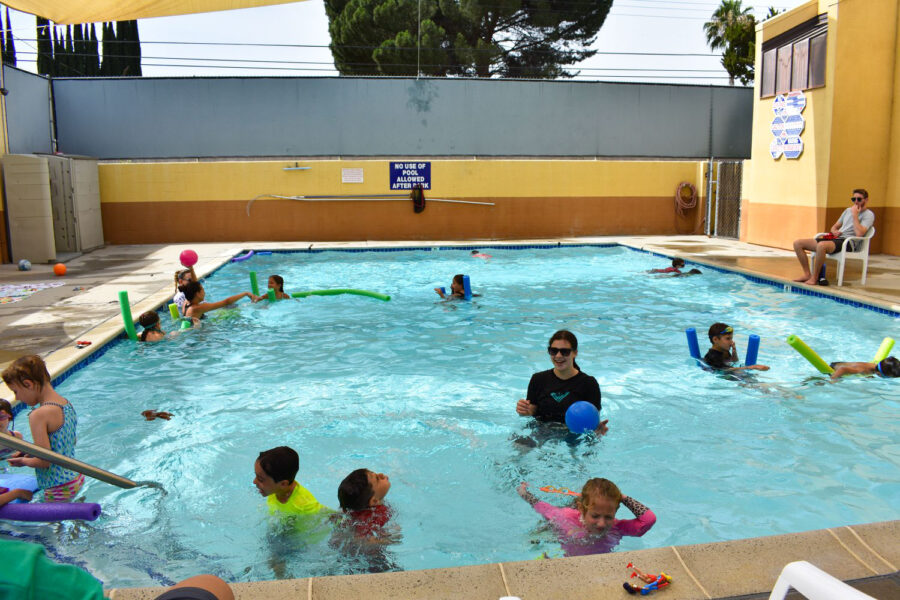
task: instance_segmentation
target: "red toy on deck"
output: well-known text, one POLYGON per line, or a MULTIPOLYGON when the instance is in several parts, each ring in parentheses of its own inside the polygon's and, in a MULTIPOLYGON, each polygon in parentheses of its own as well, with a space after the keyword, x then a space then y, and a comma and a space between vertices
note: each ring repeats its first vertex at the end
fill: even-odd
POLYGON ((658 575, 650 574, 645 574, 635 567, 632 563, 628 563, 626 567, 633 570, 629 578, 639 578, 648 585, 642 587, 633 585, 628 582, 623 583, 624 589, 630 594, 636 594, 647 595, 669 585, 672 581, 671 577, 662 572, 658 575))

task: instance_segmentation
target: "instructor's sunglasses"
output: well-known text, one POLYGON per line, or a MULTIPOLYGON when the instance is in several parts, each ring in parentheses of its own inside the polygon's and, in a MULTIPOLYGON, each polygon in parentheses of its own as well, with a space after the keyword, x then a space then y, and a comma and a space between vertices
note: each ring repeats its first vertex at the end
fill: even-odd
POLYGON ((563 357, 567 357, 571 354, 572 350, 571 348, 560 348, 549 346, 547 350, 549 355, 554 356, 558 353, 562 355, 563 357))
POLYGON ((866 199, 863 197, 852 196, 851 199, 852 202, 862 202, 866 199))

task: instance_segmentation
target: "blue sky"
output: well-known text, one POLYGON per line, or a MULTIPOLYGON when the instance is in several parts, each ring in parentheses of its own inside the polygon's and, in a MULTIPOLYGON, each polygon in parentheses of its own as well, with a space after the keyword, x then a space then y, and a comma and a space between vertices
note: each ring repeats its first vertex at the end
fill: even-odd
MULTIPOLYGON (((309 1, 252 9, 140 20, 139 27, 142 43, 144 76, 247 76, 336 76, 329 49, 328 23, 322 0, 309 1), (204 42, 211 45, 187 45, 182 42, 204 42), (224 44, 259 44, 250 46, 229 46, 224 44)), ((728 85, 727 75, 706 45, 702 27, 718 4, 713 0, 616 0, 594 46, 601 53, 578 65, 582 70, 579 79, 588 80, 665 82, 728 85)), ((35 44, 24 39, 34 37, 34 16, 11 11, 14 33, 22 40, 17 43, 19 67, 34 71, 34 63, 29 63, 35 44)), ((785 9, 801 5, 805 0, 777 0, 771 4, 749 3, 758 19, 764 17, 769 6, 785 9)))

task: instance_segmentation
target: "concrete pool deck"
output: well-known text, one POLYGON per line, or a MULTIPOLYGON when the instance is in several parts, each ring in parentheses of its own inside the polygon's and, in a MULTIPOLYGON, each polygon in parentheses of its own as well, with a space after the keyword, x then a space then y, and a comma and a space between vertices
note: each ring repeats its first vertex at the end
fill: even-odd
MULTIPOLYGON (((728 598, 770 591, 783 565, 796 559, 809 561, 842 580, 865 580, 860 587, 876 598, 900 598, 900 542, 900 520, 785 535, 576 558, 483 565, 436 570, 233 584, 237 598, 305 598, 323 600, 358 596, 374 600, 385 598, 496 598, 513 594, 525 600, 624 597, 625 565, 630 561, 652 572, 666 571, 676 582, 662 593, 671 600, 691 598, 728 598)), ((702 236, 611 237, 540 240, 449 242, 438 241, 416 242, 279 243, 261 242, 105 247, 67 262, 68 275, 55 278, 49 265, 35 265, 32 271, 19 272, 14 265, 0 265, 0 281, 3 285, 62 281, 62 286, 41 290, 20 301, 0 305, 0 368, 23 354, 42 354, 55 378, 120 334, 122 328, 117 293, 128 291, 134 316, 162 305, 171 298, 179 251, 191 246, 201 257, 196 269, 201 278, 244 249, 318 249, 358 247, 414 247, 578 243, 616 243, 778 281, 799 288, 809 287, 789 281, 800 271, 792 252, 702 236), (92 341, 86 349, 76 349, 76 340, 92 341)), ((819 292, 900 312, 900 257, 876 255, 870 258, 867 285, 859 286, 859 261, 849 261, 843 287, 811 288, 819 292)), ((111 590, 114 600, 153 599, 159 588, 111 590)), ((0 397, 11 397, 7 389, 0 384, 0 397)), ((828 275, 834 280, 832 263, 828 275)))

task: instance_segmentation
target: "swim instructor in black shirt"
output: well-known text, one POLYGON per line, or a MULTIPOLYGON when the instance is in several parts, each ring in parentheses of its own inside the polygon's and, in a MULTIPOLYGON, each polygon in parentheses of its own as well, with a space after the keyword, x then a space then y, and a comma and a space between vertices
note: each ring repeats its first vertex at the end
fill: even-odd
MULTIPOLYGON (((534 374, 529 383, 526 399, 520 399, 516 406, 517 413, 522 416, 533 416, 542 421, 565 423, 566 410, 577 401, 585 401, 596 406, 599 412, 601 405, 601 396, 598 383, 595 378, 582 372, 575 361, 578 345, 576 336, 567 330, 560 330, 553 334, 548 345, 548 353, 553 364, 552 369, 534 374)), ((601 436, 608 431, 607 420, 602 420, 596 432, 601 436)))

